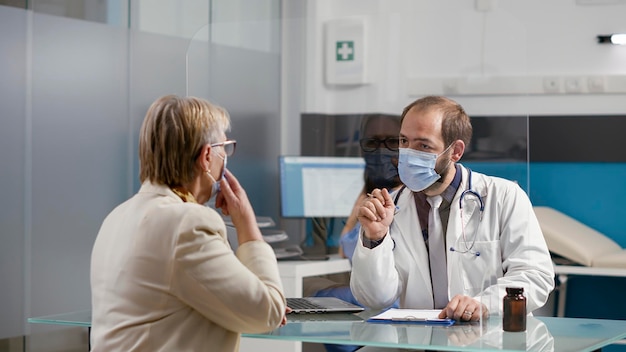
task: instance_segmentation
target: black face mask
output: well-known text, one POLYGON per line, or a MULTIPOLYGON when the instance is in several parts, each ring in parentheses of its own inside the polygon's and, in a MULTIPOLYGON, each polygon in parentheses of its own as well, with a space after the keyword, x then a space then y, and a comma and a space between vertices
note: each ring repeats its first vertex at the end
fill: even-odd
POLYGON ((398 170, 392 160, 397 161, 398 155, 398 151, 391 151, 384 148, 380 148, 373 152, 365 152, 363 156, 366 162, 365 175, 366 184, 367 188, 385 188, 389 189, 394 187, 399 184, 398 170))

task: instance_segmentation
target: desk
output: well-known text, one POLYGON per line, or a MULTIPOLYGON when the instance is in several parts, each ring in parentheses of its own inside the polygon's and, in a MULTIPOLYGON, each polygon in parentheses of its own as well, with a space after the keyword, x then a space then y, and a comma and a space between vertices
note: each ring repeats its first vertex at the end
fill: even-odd
MULTIPOLYGON (((303 279, 307 277, 346 272, 351 271, 351 266, 348 259, 342 258, 338 255, 331 255, 328 260, 310 261, 303 260, 285 261, 279 261, 278 264, 280 275, 286 297, 301 297, 303 292, 303 279)), ((270 352, 281 351, 285 351, 302 352, 302 342, 293 340, 287 341, 248 339, 250 338, 242 338, 240 348, 240 352, 255 351, 266 351, 270 352)), ((91 311, 81 311, 78 312, 33 318, 28 319, 28 323, 39 323, 72 326, 90 327, 91 323, 91 311)))
POLYGON ((342 258, 338 255, 330 255, 328 260, 302 261, 304 260, 290 261, 279 261, 278 266, 285 296, 288 297, 302 297, 303 293, 303 279, 307 277, 340 273, 351 272, 351 265, 348 259, 342 258))
MULTIPOLYGON (((450 327, 407 324, 392 324, 370 323, 364 321, 375 312, 366 311, 357 315, 335 315, 331 321, 317 321, 302 317, 290 319, 287 325, 265 334, 243 334, 246 338, 260 342, 264 340, 268 341, 354 344, 366 346, 420 349, 434 349, 442 351, 538 351, 571 352, 576 351, 594 351, 626 337, 626 321, 618 320, 589 319, 554 317, 528 317, 526 331, 521 333, 509 333, 502 331, 501 317, 493 316, 481 324, 457 324, 450 327)), ((78 326, 89 326, 91 319, 90 310, 28 319, 29 323, 39 323, 78 326)))
POLYGON ((586 276, 622 277, 626 277, 626 269, 620 268, 604 268, 596 267, 576 266, 554 265, 554 271, 558 278, 559 284, 557 288, 558 292, 558 296, 557 317, 563 317, 565 313, 567 290, 567 285, 568 277, 573 275, 586 276))

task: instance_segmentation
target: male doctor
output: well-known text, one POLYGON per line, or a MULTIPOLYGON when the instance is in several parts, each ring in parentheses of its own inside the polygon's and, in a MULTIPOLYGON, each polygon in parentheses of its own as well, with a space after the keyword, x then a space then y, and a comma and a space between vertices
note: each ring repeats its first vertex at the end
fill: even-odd
POLYGON ((522 287, 527 300, 527 313, 544 305, 554 286, 554 274, 551 258, 530 201, 525 192, 515 182, 474 172, 458 163, 471 139, 472 129, 469 117, 458 103, 445 97, 429 96, 417 100, 406 107, 402 113, 398 170, 400 178, 406 187, 390 194, 387 189, 375 189, 357 210, 362 232, 353 259, 351 288, 358 301, 370 308, 385 308, 398 299, 402 308, 429 309, 441 309, 439 317, 467 321, 476 321, 493 313, 501 313, 505 287, 522 287))

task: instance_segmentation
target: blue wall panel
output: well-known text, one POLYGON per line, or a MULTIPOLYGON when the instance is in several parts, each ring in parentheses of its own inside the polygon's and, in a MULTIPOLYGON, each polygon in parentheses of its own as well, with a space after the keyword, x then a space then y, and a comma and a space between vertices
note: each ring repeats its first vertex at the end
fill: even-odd
MULTIPOLYGON (((550 206, 578 220, 604 234, 626 248, 626 163, 594 163, 534 162, 529 164, 516 162, 465 162, 464 165, 480 172, 517 181, 529 194, 534 205, 550 206), (529 185, 525 186, 527 173, 529 177, 529 185)), ((611 319, 626 319, 626 305, 619 304, 626 289, 626 278, 589 277, 573 276, 568 280, 568 294, 566 304, 566 317, 577 317, 611 319)), ((624 346, 615 345, 604 348, 603 351, 626 351, 624 346)))
POLYGON ((611 238, 623 247, 626 247, 626 178, 626 163, 530 163, 530 197, 534 205, 543 205, 552 207, 578 220, 611 238))

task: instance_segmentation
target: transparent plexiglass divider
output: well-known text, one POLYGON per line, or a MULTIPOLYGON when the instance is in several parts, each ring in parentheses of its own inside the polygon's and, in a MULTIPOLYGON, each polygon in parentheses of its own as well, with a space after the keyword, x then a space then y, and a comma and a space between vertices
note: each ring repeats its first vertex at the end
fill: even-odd
POLYGON ((210 100, 209 94, 210 46, 210 32, 211 26, 207 24, 198 29, 189 41, 186 54, 186 95, 198 97, 210 100))
MULTIPOLYGON (((483 318, 473 326, 472 333, 464 335, 465 340, 479 339, 481 344, 516 349, 526 343, 526 333, 513 334, 505 333, 502 329, 503 298, 506 294, 506 287, 510 286, 510 280, 505 279, 504 255, 512 250, 503 248, 505 240, 501 241, 499 237, 490 238, 489 230, 505 236, 511 229, 493 228, 492 215, 486 217, 485 213, 495 211, 490 208, 495 203, 493 197, 499 197, 503 195, 489 194, 473 181, 472 188, 477 194, 468 191, 462 199, 462 228, 458 229, 462 233, 457 242, 449 244, 449 263, 457 267, 452 272, 458 276, 452 280, 459 285, 463 294, 474 298, 480 302, 479 315, 483 318), (482 214, 479 210, 482 201, 485 208, 482 214)), ((473 180, 477 179, 476 172, 513 181, 528 194, 530 186, 529 174, 528 133, 529 115, 520 114, 515 116, 488 116, 472 115, 471 119, 474 126, 474 138, 460 162, 473 172, 473 180)), ((529 328, 538 329, 541 322, 529 324, 529 328)), ((524 236, 524 246, 529 237, 515 233, 511 236, 524 236)), ((458 208, 460 204, 453 205, 458 208)))

